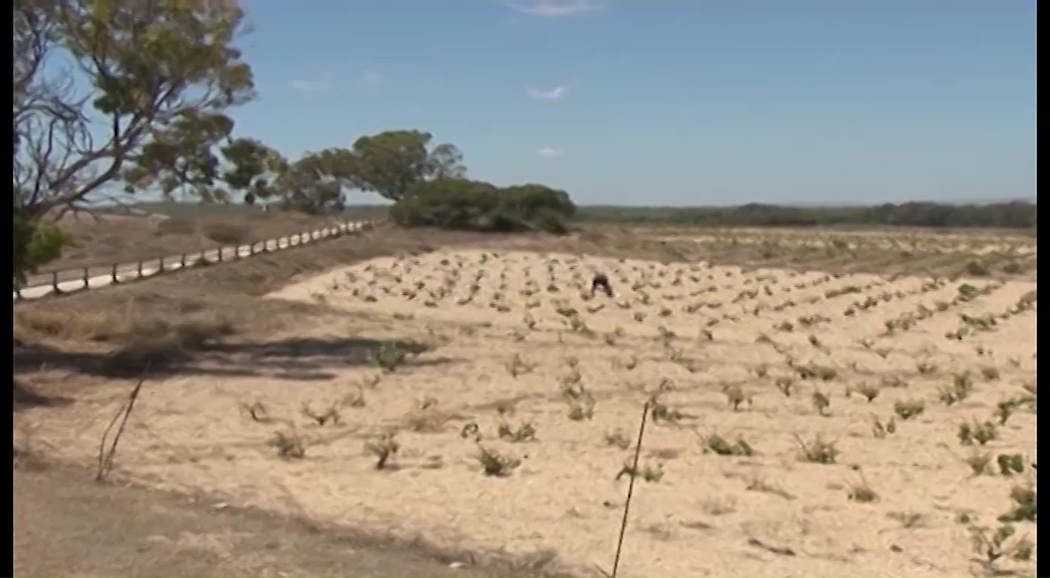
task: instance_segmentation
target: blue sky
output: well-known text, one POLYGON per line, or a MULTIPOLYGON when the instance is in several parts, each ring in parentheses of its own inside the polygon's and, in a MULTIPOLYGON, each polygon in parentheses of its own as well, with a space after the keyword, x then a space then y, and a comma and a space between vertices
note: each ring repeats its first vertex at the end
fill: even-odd
POLYGON ((498 183, 539 182, 566 189, 581 204, 676 205, 990 199, 1035 196, 1035 0, 646 0, 248 0, 245 5, 254 31, 241 42, 256 73, 259 99, 235 112, 239 134, 260 138, 288 155, 349 144, 360 135, 398 128, 420 128, 461 147, 472 177, 498 183))

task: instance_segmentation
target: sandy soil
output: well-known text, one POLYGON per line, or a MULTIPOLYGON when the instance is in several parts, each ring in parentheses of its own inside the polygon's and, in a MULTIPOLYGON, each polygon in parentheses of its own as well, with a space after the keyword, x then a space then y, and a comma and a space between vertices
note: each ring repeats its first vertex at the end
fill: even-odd
POLYGON ((81 468, 18 466, 14 473, 14 576, 183 576, 187 577, 392 576, 522 576, 512 568, 476 568, 459 561, 439 560, 420 552, 369 541, 299 521, 265 512, 232 508, 223 503, 93 482, 93 472, 81 468))
MULTIPOLYGON (((328 522, 358 527, 384 527, 394 537, 527 558, 534 568, 593 575, 610 568, 627 482, 623 470, 646 399, 659 401, 645 435, 641 464, 651 482, 639 475, 620 574, 654 576, 945 576, 974 572, 970 526, 991 526, 1011 506, 1010 489, 1031 482, 1031 469, 1019 476, 973 475, 974 455, 1016 453, 1035 459, 1035 283, 845 276, 531 253, 496 253, 478 250, 377 259, 281 289, 273 298, 314 301, 361 314, 370 321, 335 319, 272 340, 300 343, 293 355, 284 348, 255 353, 261 365, 306 364, 317 350, 356 336, 425 340, 431 348, 391 371, 341 366, 309 379, 281 375, 181 377, 150 385, 143 394, 124 439, 117 466, 123 476, 166 489, 215 492, 232 503, 295 512, 328 522), (991 420, 1000 401, 1025 398, 985 446, 962 445, 956 435, 962 422, 991 420), (807 462, 799 445, 819 438, 836 443, 837 459, 829 464, 807 462), (382 471, 364 447, 393 431, 400 448, 382 471), (477 457, 482 448, 521 463, 501 476, 485 476, 477 457), (304 444, 305 458, 279 460, 270 442, 277 431, 304 444), (614 299, 585 295, 593 271, 607 272, 617 293, 614 299), (751 455, 720 455, 709 450, 712 433, 753 448, 751 455), (340 418, 322 425, 307 416, 331 408, 340 418), (922 402, 923 412, 905 420, 908 402, 922 402), (873 421, 885 425, 893 418, 893 433, 877 432, 873 421), (813 399, 822 395, 831 405, 819 412, 813 399), (947 392, 961 392, 962 399, 946 404, 947 392)), ((61 458, 92 460, 99 436, 125 394, 125 386, 94 388, 74 405, 22 412, 15 419, 20 430, 61 458)), ((1033 576, 1034 563, 1002 559, 999 567, 1033 576)), ((1035 536, 1035 524, 1023 521, 1009 544, 1035 536)))
POLYGON ((837 232, 827 235, 823 238, 800 234, 796 236, 780 231, 773 232, 765 231, 748 233, 745 229, 732 232, 724 231, 702 235, 660 235, 655 238, 671 241, 679 241, 686 238, 698 243, 724 243, 729 235, 739 244, 752 245, 772 244, 777 246, 823 248, 831 247, 852 250, 877 248, 882 249, 892 249, 922 254, 931 253, 966 255, 992 255, 1006 257, 1025 257, 1037 254, 1034 240, 1017 235, 1005 235, 995 236, 974 234, 966 235, 959 234, 874 236, 869 232, 837 232))

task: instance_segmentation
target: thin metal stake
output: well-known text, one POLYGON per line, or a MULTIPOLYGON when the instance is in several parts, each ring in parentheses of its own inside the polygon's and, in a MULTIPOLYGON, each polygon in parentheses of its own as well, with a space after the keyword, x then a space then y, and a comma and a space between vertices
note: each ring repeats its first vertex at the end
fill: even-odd
POLYGON ((620 560, 628 521, 630 504, 632 499, 635 482, 637 475, 641 449, 650 405, 647 400, 643 407, 643 411, 636 448, 633 459, 632 470, 630 477, 618 542, 611 573, 609 578, 616 578, 620 560))

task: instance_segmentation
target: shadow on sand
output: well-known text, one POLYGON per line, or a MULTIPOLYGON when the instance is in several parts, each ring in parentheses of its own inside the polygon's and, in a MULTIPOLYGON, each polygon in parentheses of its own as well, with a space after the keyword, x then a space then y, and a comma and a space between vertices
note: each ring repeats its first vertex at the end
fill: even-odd
MULTIPOLYGON (((248 377, 253 376, 302 381, 321 381, 335 378, 334 369, 375 365, 372 354, 390 342, 364 338, 290 338, 273 341, 245 341, 209 342, 189 348, 169 339, 148 340, 110 352, 85 349, 58 348, 44 345, 25 345, 14 349, 15 375, 33 373, 44 367, 109 378, 127 378, 145 375, 151 377, 167 377, 177 375, 199 375, 221 377, 248 377)), ((455 360, 443 357, 421 358, 429 347, 419 341, 391 341, 407 354, 404 363, 397 370, 409 370, 414 367, 449 364, 455 360)))
POLYGON ((22 383, 17 379, 13 379, 13 408, 16 412, 22 410, 37 407, 59 407, 71 404, 73 400, 64 396, 48 395, 40 392, 22 383))

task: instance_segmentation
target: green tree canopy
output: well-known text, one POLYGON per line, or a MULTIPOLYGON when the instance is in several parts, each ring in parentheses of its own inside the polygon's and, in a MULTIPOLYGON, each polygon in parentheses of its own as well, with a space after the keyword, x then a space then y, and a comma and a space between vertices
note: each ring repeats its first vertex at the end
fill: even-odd
POLYGON ((289 163, 280 153, 255 139, 247 138, 238 138, 232 140, 221 148, 222 156, 227 160, 227 167, 222 174, 222 178, 229 190, 241 193, 246 204, 253 204, 258 199, 268 199, 280 194, 276 181, 289 170, 289 163))
POLYGON ((534 184, 500 188, 486 182, 461 179, 436 179, 415 184, 407 192, 391 209, 391 218, 398 224, 408 227, 422 226, 466 230, 501 232, 540 230, 553 233, 567 232, 567 222, 577 210, 566 192, 534 184))
POLYGON ((261 174, 256 168, 237 168, 237 164, 255 162, 257 155, 227 154, 225 174, 216 145, 229 139, 234 125, 226 111, 254 98, 252 71, 233 42, 243 30, 244 12, 232 0, 13 0, 13 182, 15 277, 55 256, 64 236, 39 220, 46 215, 80 208, 105 199, 115 186, 129 192, 154 187, 169 195, 176 190, 191 192, 206 200, 227 198, 228 192, 219 182, 225 175, 235 177, 230 185, 242 187, 247 174, 261 174))
POLYGON ((219 176, 215 145, 229 136, 234 124, 225 112, 255 96, 251 70, 233 43, 243 28, 244 13, 235 2, 214 0, 144 0, 136 2, 113 0, 14 0, 14 95, 13 136, 18 145, 14 165, 14 182, 27 218, 33 219, 50 211, 90 203, 109 185, 122 182, 129 191, 157 185, 166 193, 184 187, 207 198, 214 195, 210 188, 219 176))
POLYGON ((15 289, 26 281, 26 276, 34 272, 42 265, 60 256, 62 248, 71 242, 69 236, 60 229, 50 224, 36 222, 27 218, 22 207, 15 206, 13 213, 13 279, 15 289))
POLYGON ((354 186, 364 191, 377 193, 385 198, 396 201, 404 197, 412 186, 428 180, 465 178, 466 173, 461 152, 452 144, 440 144, 428 149, 433 138, 430 133, 414 130, 395 130, 361 137, 354 142, 351 149, 355 159, 352 181, 354 186))
POLYGON ((353 172, 358 163, 352 154, 348 149, 332 148, 312 153, 308 153, 295 162, 288 165, 287 170, 279 177, 277 184, 285 207, 312 213, 334 210, 341 210, 345 205, 344 190, 354 187, 353 172))

